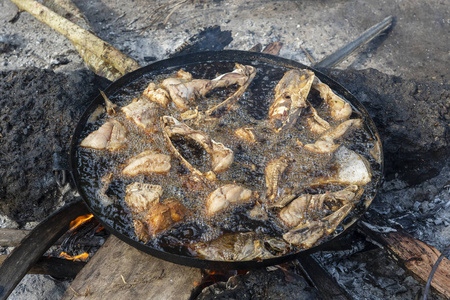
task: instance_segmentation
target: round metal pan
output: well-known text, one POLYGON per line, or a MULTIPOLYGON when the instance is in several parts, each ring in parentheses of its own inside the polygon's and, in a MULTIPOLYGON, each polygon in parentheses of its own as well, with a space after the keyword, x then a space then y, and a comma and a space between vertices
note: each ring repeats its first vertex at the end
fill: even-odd
MULTIPOLYGON (((116 93, 123 93, 124 89, 129 95, 133 90, 137 94, 142 93, 146 86, 141 85, 143 81, 148 83, 148 79, 158 75, 172 73, 181 68, 188 68, 200 64, 211 64, 212 68, 222 67, 230 71, 233 67, 234 63, 247 64, 257 67, 269 66, 283 72, 293 68, 313 70, 318 78, 329 86, 337 93, 345 98, 364 121, 367 130, 371 133, 374 143, 378 143, 378 163, 370 166, 378 175, 372 178, 372 193, 364 195, 356 211, 352 216, 344 220, 342 228, 331 236, 329 240, 317 246, 291 254, 262 260, 236 261, 214 261, 163 251, 138 241, 130 229, 124 229, 124 225, 115 223, 104 209, 99 201, 85 190, 80 175, 80 168, 77 164, 77 148, 82 138, 82 133, 91 115, 99 106, 105 103, 100 94, 95 98, 79 121, 72 138, 70 153, 70 164, 76 186, 89 209, 105 228, 125 242, 138 249, 156 257, 175 263, 195 267, 210 269, 249 269, 282 263, 293 259, 298 255, 316 251, 348 230, 350 226, 364 214, 374 197, 380 185, 383 166, 383 160, 381 146, 376 128, 373 121, 364 107, 354 96, 338 83, 316 70, 297 62, 279 57, 261 53, 230 50, 224 51, 195 53, 184 56, 180 56, 156 62, 126 75, 110 85, 104 92, 112 100, 116 93)), ((260 82, 257 74, 249 89, 255 88, 260 82)), ((268 109, 267 103, 255 103, 252 105, 264 109, 268 109)), ((221 69, 215 73, 221 73, 221 69)))

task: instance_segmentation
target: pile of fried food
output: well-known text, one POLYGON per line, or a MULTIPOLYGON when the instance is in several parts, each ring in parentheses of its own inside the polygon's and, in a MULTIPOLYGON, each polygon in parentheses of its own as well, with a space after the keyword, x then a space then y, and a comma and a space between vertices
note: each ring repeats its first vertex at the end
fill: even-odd
POLYGON ((223 119, 238 110, 239 102, 257 73, 257 67, 236 64, 234 70, 211 79, 194 79, 192 74, 181 70, 171 76, 149 84, 140 96, 125 106, 118 107, 104 95, 107 115, 103 124, 84 138, 79 146, 95 151, 134 153, 130 149, 140 149, 139 153, 127 158, 117 171, 103 174, 102 185, 97 194, 105 206, 121 200, 133 218, 135 236, 144 243, 150 242, 178 227, 196 222, 208 229, 186 245, 192 255, 213 260, 240 260, 261 259, 282 255, 294 250, 310 248, 333 233, 359 202, 364 192, 364 186, 372 180, 371 168, 366 158, 343 145, 343 140, 349 140, 353 132, 363 130, 363 119, 351 118, 353 111, 349 103, 337 95, 308 69, 291 69, 284 73, 269 98, 269 107, 267 117, 251 126, 230 122, 224 127, 223 119), (107 191, 115 176, 126 178, 125 197, 120 200, 112 200, 107 191), (208 103, 208 97, 214 90, 231 89, 224 101, 200 111, 197 103, 208 103), (243 226, 232 232, 219 226, 236 216, 259 225, 251 230, 243 226), (322 100, 320 112, 307 99, 311 90, 316 90, 322 100), (133 130, 141 132, 146 140, 137 142, 133 130), (332 187, 326 190, 313 188, 319 186, 332 187), (270 224, 270 229, 262 229, 265 223, 270 224), (258 152, 261 147, 265 147, 264 151, 258 152), (252 159, 252 153, 259 158, 252 159), (244 174, 254 174, 251 178, 244 174), (287 144, 286 149, 279 145, 287 144))

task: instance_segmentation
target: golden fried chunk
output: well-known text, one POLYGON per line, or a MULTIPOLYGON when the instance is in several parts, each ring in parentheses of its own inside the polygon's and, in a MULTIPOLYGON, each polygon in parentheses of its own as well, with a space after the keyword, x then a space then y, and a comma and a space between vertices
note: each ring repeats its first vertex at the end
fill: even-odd
POLYGON ((277 198, 278 194, 278 188, 281 177, 285 171, 289 164, 291 160, 285 156, 280 157, 272 160, 267 163, 265 170, 266 194, 266 198, 269 203, 273 203, 276 198, 277 198))
POLYGON ((148 211, 154 204, 159 203, 160 199, 162 195, 163 191, 162 187, 159 185, 155 185, 144 183, 134 182, 126 187, 126 192, 125 201, 130 208, 134 213, 139 213, 144 211, 148 211))
POLYGON ((353 208, 353 205, 349 203, 343 206, 335 212, 319 220, 309 221, 302 223, 296 227, 292 229, 283 235, 284 240, 285 240, 291 244, 303 247, 304 248, 309 248, 313 246, 319 239, 330 234, 335 231, 338 225, 340 224, 353 208))
POLYGON ((112 151, 118 150, 126 144, 127 140, 127 130, 121 123, 113 119, 108 121, 104 124, 97 130, 89 134, 80 144, 80 146, 100 150, 106 149, 112 151))
POLYGON ((123 175, 130 176, 135 176, 139 174, 149 174, 156 173, 163 174, 169 172, 171 165, 170 163, 171 159, 169 155, 163 154, 156 150, 147 150, 133 157, 129 160, 127 165, 122 172, 123 175))
POLYGON ((203 97, 214 89, 222 87, 226 87, 235 84, 241 86, 248 81, 249 75, 247 71, 248 68, 256 69, 250 66, 244 66, 237 64, 236 69, 229 73, 223 74, 212 80, 204 79, 193 79, 191 74, 182 70, 178 72, 175 78, 168 78, 161 83, 161 87, 169 93, 171 99, 177 108, 182 111, 187 111, 189 103, 199 98, 203 97))
POLYGON ((210 194, 207 200, 206 205, 206 213, 210 216, 215 214, 228 208, 233 204, 242 204, 249 203, 252 199, 252 191, 241 186, 234 184, 227 184, 217 189, 210 194))
POLYGON ((133 220, 136 235, 138 239, 146 243, 152 238, 159 234, 164 232, 171 228, 174 225, 184 220, 185 216, 188 214, 188 210, 177 200, 169 199, 162 203, 158 202, 153 204, 148 211, 138 215, 134 215, 133 220))
POLYGON ((256 139, 254 132, 252 128, 244 127, 243 127, 236 129, 234 132, 235 135, 239 138, 253 144, 257 142, 256 139))
POLYGON ((167 91, 161 88, 156 88, 156 86, 152 81, 144 91, 143 93, 143 97, 145 97, 149 100, 153 102, 157 103, 164 108, 166 108, 170 100, 170 97, 167 91))
POLYGON ((294 69, 285 73, 285 74, 275 88, 275 99, 269 109, 269 119, 276 131, 280 130, 287 125, 294 124, 306 106, 306 99, 315 76, 313 72, 309 70, 300 70, 294 69))
POLYGON ((344 189, 336 192, 334 192, 314 195, 306 194, 300 196, 294 200, 280 211, 279 216, 280 220, 289 228, 296 226, 304 222, 308 218, 322 218, 325 214, 324 205, 325 201, 331 204, 335 204, 332 206, 336 209, 344 204, 357 202, 362 195, 363 189, 355 185, 352 185, 344 189))
POLYGON ((339 139, 350 130, 354 128, 360 128, 363 123, 362 119, 350 119, 340 124, 335 128, 330 130, 321 136, 319 138, 316 142, 312 144, 308 144, 304 145, 304 149, 309 151, 314 152, 319 154, 330 153, 334 152, 340 145, 339 144, 335 144, 335 140, 339 139))
POLYGON ((168 141, 174 154, 181 159, 181 160, 192 173, 196 174, 200 174, 200 172, 184 159, 178 151, 173 145, 170 139, 173 135, 177 135, 192 139, 199 143, 211 157, 211 168, 213 172, 218 173, 225 171, 231 166, 234 156, 233 151, 224 145, 213 140, 204 132, 190 128, 190 127, 174 118, 169 116, 164 116, 162 119, 164 132, 167 136, 168 141))
POLYGON ((142 98, 138 99, 135 99, 128 105, 122 108, 122 110, 125 114, 127 118, 135 122, 138 126, 142 128, 148 132, 153 132, 157 130, 157 124, 159 123, 158 112, 158 105, 155 103, 142 98))
POLYGON ((317 78, 313 83, 312 87, 321 93, 320 95, 324 100, 330 108, 330 112, 332 117, 336 120, 347 120, 352 113, 352 109, 349 103, 344 100, 340 97, 335 94, 327 84, 321 83, 317 78))

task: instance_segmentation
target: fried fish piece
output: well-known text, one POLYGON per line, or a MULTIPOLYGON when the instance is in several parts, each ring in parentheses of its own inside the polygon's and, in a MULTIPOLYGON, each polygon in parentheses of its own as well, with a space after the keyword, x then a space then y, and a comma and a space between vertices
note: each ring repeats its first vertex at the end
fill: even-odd
POLYGON ((135 122, 137 126, 141 127, 143 129, 148 132, 153 132, 157 131, 157 126, 159 122, 158 111, 158 105, 155 103, 147 100, 143 98, 138 98, 140 99, 135 99, 128 105, 122 108, 122 110, 125 114, 127 118, 135 122))
POLYGON ((228 208, 233 204, 249 204, 252 200, 252 191, 241 186, 236 184, 227 184, 213 191, 208 197, 206 204, 206 214, 209 216, 213 215, 228 208))
POLYGON ((353 206, 350 202, 349 204, 343 205, 340 209, 333 213, 319 220, 307 221, 303 223, 292 229, 283 235, 284 240, 291 244, 305 248, 311 248, 321 238, 327 236, 336 230, 337 226, 342 222, 352 209, 353 206))
POLYGON ((235 130, 234 133, 237 137, 248 142, 248 143, 253 144, 257 142, 253 128, 243 127, 242 127, 235 130))
POLYGON ((323 185, 331 183, 357 185, 364 185, 370 182, 372 177, 372 171, 369 162, 365 158, 353 151, 343 146, 335 152, 331 163, 335 172, 327 176, 321 177, 313 181, 312 185, 323 185))
POLYGON ((121 174, 128 176, 135 176, 139 174, 154 174, 152 173, 164 174, 169 172, 171 167, 171 157, 168 155, 160 153, 158 150, 151 149, 153 150, 147 150, 129 159, 128 164, 123 170, 121 174))
POLYGON ((166 108, 170 100, 170 96, 168 92, 164 89, 160 88, 157 88, 155 83, 151 82, 144 91, 142 95, 149 100, 156 103, 160 105, 161 107, 166 108))
POLYGON ((362 119, 351 119, 346 121, 345 121, 340 124, 335 128, 328 131, 319 137, 319 138, 315 143, 309 144, 304 145, 304 149, 313 152, 320 154, 331 153, 337 150, 340 145, 335 143, 335 141, 343 136, 350 130, 354 128, 361 128, 363 123, 362 119))
POLYGON ((286 156, 282 156, 272 160, 267 163, 265 170, 266 194, 266 199, 269 203, 273 203, 276 198, 277 198, 278 194, 278 187, 282 176, 285 171, 289 165, 292 160, 286 156))
POLYGON ((162 195, 163 191, 162 187, 160 185, 156 185, 145 183, 134 182, 126 187, 126 191, 125 200, 126 203, 134 213, 140 213, 149 210, 154 204, 159 203, 160 199, 162 195))
POLYGON ((111 119, 106 122, 98 129, 87 136, 80 144, 81 147, 91 148, 95 149, 100 150, 106 149, 111 151, 115 151, 121 148, 126 145, 127 139, 127 135, 128 131, 118 120, 111 119))
POLYGON ((167 136, 168 142, 172 144, 170 148, 175 152, 174 154, 179 157, 186 166, 192 173, 201 175, 201 172, 194 168, 190 163, 185 160, 174 146, 170 140, 171 136, 178 135, 192 139, 199 143, 211 157, 211 168, 213 172, 218 173, 225 171, 231 166, 234 156, 233 151, 221 143, 214 141, 205 133, 199 130, 194 130, 187 125, 170 116, 163 116, 162 119, 164 132, 167 136))
POLYGON ((135 216, 134 220, 135 233, 139 240, 141 240, 146 243, 152 238, 170 229, 174 225, 184 220, 186 216, 189 212, 185 206, 180 201, 173 199, 167 199, 162 203, 159 202, 152 205, 150 209, 144 214, 135 216))
POLYGON ((255 71, 255 68, 251 66, 245 66, 236 64, 236 68, 232 72, 223 74, 211 80, 205 79, 193 79, 191 74, 182 70, 178 71, 175 77, 166 79, 161 83, 161 87, 169 93, 171 99, 177 108, 181 111, 187 111, 189 103, 197 99, 205 96, 214 89, 223 87, 227 87, 235 84, 242 86, 247 82, 249 77, 248 70, 250 68, 255 71))
POLYGON ((285 73, 285 74, 275 88, 275 99, 269 109, 269 121, 277 132, 287 125, 294 124, 306 106, 306 99, 315 76, 312 71, 305 69, 303 70, 293 69, 285 73))
POLYGON ((308 105, 311 110, 311 116, 306 119, 307 123, 308 126, 311 132, 317 134, 322 134, 331 128, 330 124, 327 121, 320 117, 315 108, 307 101, 308 105))
POLYGON ((324 217, 327 212, 324 208, 324 202, 336 203, 334 206, 336 209, 348 203, 353 203, 359 200, 364 190, 356 185, 351 185, 340 191, 313 195, 309 194, 304 194, 295 199, 280 211, 279 216, 280 220, 289 228, 291 228, 305 222, 306 219, 311 218, 315 219, 324 217))
POLYGON ((317 78, 313 82, 312 88, 319 91, 321 97, 327 104, 330 108, 330 113, 332 118, 336 120, 346 120, 350 117, 352 113, 352 109, 349 103, 334 93, 329 86, 323 83, 317 78))

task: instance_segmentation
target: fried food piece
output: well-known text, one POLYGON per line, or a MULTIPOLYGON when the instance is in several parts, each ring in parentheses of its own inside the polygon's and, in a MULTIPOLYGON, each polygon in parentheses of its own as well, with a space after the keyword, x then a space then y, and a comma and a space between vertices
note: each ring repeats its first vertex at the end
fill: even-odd
POLYGON ((211 157, 211 167, 213 172, 218 173, 225 171, 230 167, 233 161, 234 155, 232 150, 220 143, 214 141, 204 132, 190 128, 190 127, 174 118, 169 116, 162 117, 164 133, 167 135, 168 141, 173 147, 170 147, 176 156, 179 157, 190 171, 195 174, 201 174, 201 172, 196 169, 188 162, 180 154, 173 145, 170 139, 173 135, 178 135, 192 139, 199 143, 211 157))
POLYGON ((159 123, 158 112, 158 105, 143 98, 135 99, 128 105, 122 108, 122 110, 125 114, 127 118, 135 122, 141 128, 148 132, 155 132, 157 129, 157 124, 159 123))
POLYGON ((307 101, 311 110, 312 115, 306 119, 307 123, 308 126, 311 132, 317 134, 322 134, 331 128, 330 124, 319 116, 315 108, 307 101))
POLYGON ((156 150, 147 150, 133 157, 129 160, 127 165, 122 172, 123 175, 130 176, 135 176, 139 174, 151 174, 153 173, 164 174, 170 171, 171 165, 171 158, 169 155, 163 154, 156 150))
POLYGON ((335 151, 341 145, 335 144, 335 140, 339 139, 351 129, 356 128, 360 128, 363 123, 362 119, 350 119, 340 124, 335 128, 327 132, 321 136, 319 138, 316 142, 312 144, 308 144, 304 145, 304 149, 313 152, 320 154, 331 153, 335 151))
POLYGON ((274 129, 278 131, 287 125, 294 124, 306 106, 306 99, 315 76, 313 72, 309 70, 303 70, 293 69, 285 73, 285 74, 275 88, 275 99, 269 109, 269 119, 274 129))
POLYGON ((258 237, 256 233, 252 232, 247 232, 243 233, 227 234, 212 241, 205 243, 198 243, 193 246, 194 250, 198 253, 200 258, 212 260, 225 261, 239 261, 271 258, 275 256, 272 252, 276 252, 283 253, 289 251, 290 248, 288 244, 280 238, 271 238, 268 240, 258 237), (271 250, 270 252, 267 248, 271 250))
POLYGON ((170 199, 162 203, 159 202, 152 205, 148 212, 143 217, 139 216, 134 219, 135 233, 138 238, 146 243, 152 238, 166 231, 176 224, 184 220, 185 216, 188 214, 188 210, 178 200, 170 199))
POLYGON ((155 185, 144 183, 134 182, 126 187, 125 201, 130 208, 134 213, 140 213, 144 211, 148 211, 154 204, 159 203, 160 199, 162 195, 163 191, 162 187, 159 185, 155 185))
POLYGON ((312 87, 318 91, 319 91, 321 97, 327 104, 330 108, 330 112, 333 119, 338 120, 347 120, 352 113, 352 109, 349 103, 334 93, 329 86, 323 83, 316 79, 313 84, 312 87))
POLYGON ((205 113, 206 115, 212 117, 221 117, 231 109, 237 102, 244 93, 254 78, 256 74, 256 68, 251 66, 247 65, 236 64, 236 69, 231 73, 225 74, 216 84, 221 86, 220 82, 228 84, 228 85, 234 81, 230 79, 234 79, 238 85, 240 85, 239 89, 235 93, 219 104, 209 109, 205 113))
POLYGON ((166 108, 170 100, 170 96, 168 92, 164 89, 160 88, 156 88, 156 87, 155 83, 151 82, 146 89, 145 89, 143 93, 143 97, 147 98, 149 100, 158 104, 164 108, 166 108))
POLYGON ((330 234, 335 231, 338 225, 340 224, 353 208, 353 205, 349 203, 341 207, 340 209, 326 217, 319 220, 305 222, 294 228, 289 231, 283 235, 284 240, 291 244, 305 248, 310 248, 321 238, 330 234))
POLYGON ((359 200, 364 190, 356 185, 352 185, 344 189, 336 192, 312 195, 308 194, 302 195, 294 200, 280 211, 279 216, 280 220, 289 228, 296 226, 304 222, 308 218, 320 218, 324 216, 326 212, 324 205, 325 202, 334 203, 336 208, 340 207, 342 204, 353 203, 359 200))
POLYGON ((339 150, 334 153, 333 162, 333 168, 337 170, 331 175, 324 177, 319 178, 313 182, 313 185, 322 185, 332 183, 356 185, 365 185, 371 181, 372 174, 371 170, 370 165, 366 159, 360 155, 349 149, 345 147, 341 147, 339 150))
POLYGON ((235 130, 234 133, 237 137, 250 143, 253 144, 257 142, 256 139, 254 132, 252 128, 244 127, 242 127, 235 130))
POLYGON ((115 151, 121 148, 126 144, 127 140, 127 131, 125 127, 117 120, 112 119, 104 123, 100 128, 93 132, 88 135, 80 144, 81 147, 91 148, 95 149, 100 150, 106 149, 111 151, 115 151))
POLYGON ((206 214, 209 216, 213 215, 228 208, 233 204, 246 204, 251 202, 252 198, 252 191, 241 186, 234 184, 227 184, 217 189, 211 193, 208 197, 206 204, 206 214))
POLYGON ((223 74, 212 80, 204 79, 193 79, 191 74, 182 70, 178 71, 175 78, 168 78, 161 83, 161 87, 167 91, 176 107, 181 111, 186 111, 188 108, 188 103, 205 96, 214 89, 223 87, 227 87, 235 84, 242 86, 248 81, 249 75, 248 69, 256 70, 253 67, 236 64, 236 69, 229 73, 223 74))
POLYGON ((269 203, 273 203, 276 198, 277 198, 278 194, 278 186, 282 176, 289 164, 291 160, 285 156, 280 157, 272 160, 267 163, 265 170, 266 194, 266 199, 269 203))

